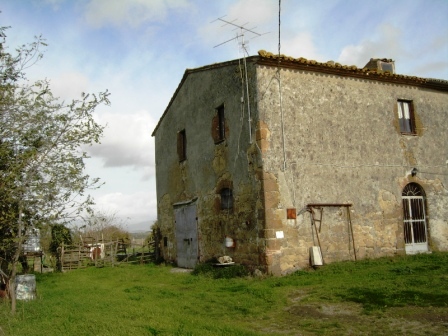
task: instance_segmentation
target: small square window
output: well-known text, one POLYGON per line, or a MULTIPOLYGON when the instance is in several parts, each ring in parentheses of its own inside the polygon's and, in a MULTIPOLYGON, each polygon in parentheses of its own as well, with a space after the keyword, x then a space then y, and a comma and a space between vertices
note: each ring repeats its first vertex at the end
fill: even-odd
POLYGON ((400 132, 403 134, 410 134, 412 135, 416 134, 413 105, 411 101, 399 100, 397 101, 398 121, 399 119, 400 132))
POLYGON ((186 160, 186 134, 185 129, 177 133, 177 151, 178 153, 179 161, 182 161, 186 160))
POLYGON ((221 210, 228 209, 232 209, 233 207, 233 194, 231 189, 229 188, 223 188, 220 193, 221 199, 221 210))

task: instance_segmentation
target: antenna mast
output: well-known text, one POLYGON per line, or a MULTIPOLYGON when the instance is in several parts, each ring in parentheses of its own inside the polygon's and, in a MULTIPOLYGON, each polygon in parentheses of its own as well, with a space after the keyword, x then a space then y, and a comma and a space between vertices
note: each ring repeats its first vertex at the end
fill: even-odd
POLYGON ((235 26, 235 30, 238 30, 235 37, 219 44, 214 46, 214 48, 218 47, 231 41, 241 39, 240 45, 241 45, 243 51, 243 55, 244 73, 246 85, 246 90, 248 115, 249 131, 249 142, 252 143, 251 114, 249 96, 249 88, 247 71, 246 54, 249 56, 246 46, 245 33, 250 33, 255 35, 253 38, 259 37, 267 33, 260 34, 254 31, 255 27, 250 29, 243 27, 249 23, 242 24, 244 25, 239 25, 235 23, 236 19, 232 21, 223 20, 223 16, 211 22, 212 23, 218 21, 220 21, 224 23, 223 27, 227 25, 235 26))

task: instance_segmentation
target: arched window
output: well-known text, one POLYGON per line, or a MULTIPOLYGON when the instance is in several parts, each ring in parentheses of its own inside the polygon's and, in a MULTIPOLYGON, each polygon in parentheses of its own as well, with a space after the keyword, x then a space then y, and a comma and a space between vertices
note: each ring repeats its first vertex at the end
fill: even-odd
POLYGON ((233 194, 231 189, 229 188, 224 188, 220 190, 221 202, 221 210, 226 209, 232 209, 233 207, 233 194))
POLYGON ((427 251, 428 249, 426 215, 425 206, 425 193, 422 187, 416 183, 408 183, 403 190, 402 194, 403 212, 405 245, 406 253, 412 254, 427 251))
POLYGON ((424 197, 425 195, 425 193, 423 189, 419 184, 415 183, 408 183, 410 184, 406 185, 404 189, 403 188, 402 196, 420 196, 424 197))

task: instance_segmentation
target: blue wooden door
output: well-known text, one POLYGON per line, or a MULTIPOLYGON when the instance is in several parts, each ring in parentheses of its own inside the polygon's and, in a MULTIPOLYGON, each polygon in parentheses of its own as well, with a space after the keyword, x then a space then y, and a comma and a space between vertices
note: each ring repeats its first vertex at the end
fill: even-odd
POLYGON ((175 230, 177 249, 177 263, 178 267, 187 268, 194 268, 197 262, 199 253, 198 248, 197 218, 196 209, 196 204, 194 203, 174 208, 176 224, 175 225, 176 231, 175 230))

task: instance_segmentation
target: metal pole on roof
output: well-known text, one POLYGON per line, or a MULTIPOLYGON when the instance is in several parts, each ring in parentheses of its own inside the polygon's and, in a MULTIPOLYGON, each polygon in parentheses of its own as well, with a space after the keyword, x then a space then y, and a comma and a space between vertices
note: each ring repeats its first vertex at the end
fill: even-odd
POLYGON ((240 30, 239 34, 237 33, 236 37, 228 40, 219 44, 213 47, 217 47, 228 42, 232 41, 232 40, 241 38, 241 45, 243 49, 243 60, 245 72, 246 91, 247 101, 248 114, 249 134, 249 143, 252 143, 252 127, 251 122, 252 124, 251 114, 249 94, 249 86, 247 70, 246 54, 247 53, 246 44, 244 37, 244 33, 248 32, 254 34, 254 38, 263 35, 267 33, 262 34, 258 33, 253 30, 254 28, 249 29, 244 27, 247 23, 240 25, 233 23, 237 20, 229 21, 225 20, 221 17, 211 22, 219 21, 224 22, 224 25, 231 25, 235 27, 240 30))
POLYGON ((251 121, 252 123, 251 116, 250 104, 249 93, 249 85, 247 71, 246 55, 247 51, 245 47, 244 35, 241 30, 242 41, 243 55, 243 60, 245 72, 246 92, 247 101, 248 115, 249 136, 249 143, 252 144, 252 138, 251 121))
POLYGON ((283 171, 286 171, 286 146, 285 141, 284 118, 283 108, 282 93, 282 86, 280 70, 280 66, 281 44, 280 40, 281 34, 281 0, 279 0, 279 12, 278 23, 279 21, 278 28, 279 32, 278 39, 279 39, 278 44, 278 63, 277 72, 279 88, 279 103, 280 107, 281 123, 282 138, 283 160, 283 171))

